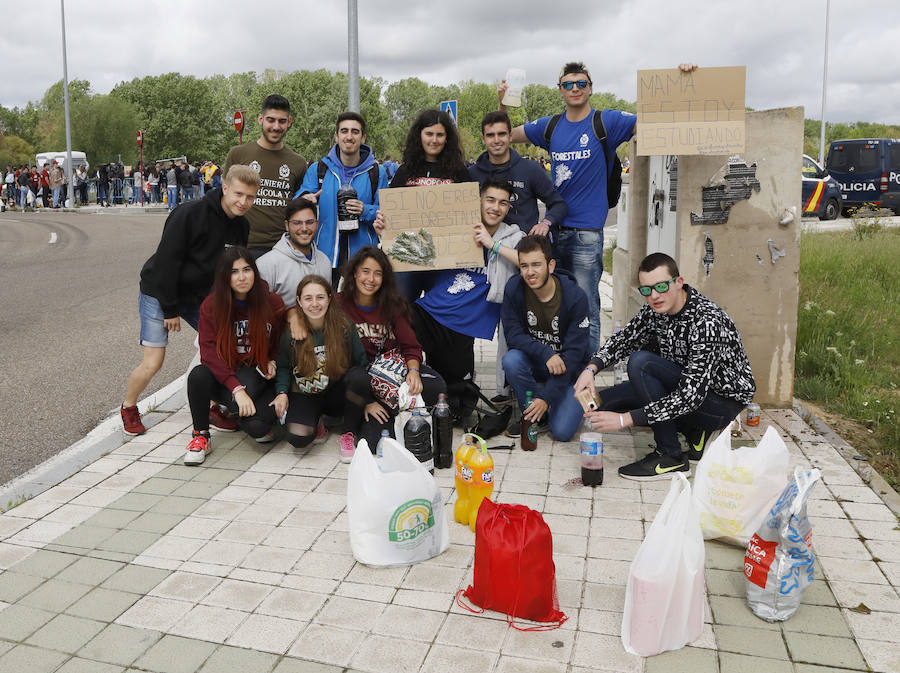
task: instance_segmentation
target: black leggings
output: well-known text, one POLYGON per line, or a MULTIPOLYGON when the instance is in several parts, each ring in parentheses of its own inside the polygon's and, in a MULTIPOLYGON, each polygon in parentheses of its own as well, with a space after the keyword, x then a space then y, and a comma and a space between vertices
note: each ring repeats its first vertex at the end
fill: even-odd
MULTIPOLYGON (((200 431, 209 431, 209 401, 213 400, 226 405, 230 413, 237 416, 239 407, 230 392, 224 385, 218 382, 206 365, 200 364, 190 371, 188 378, 188 398, 194 429, 200 431)), ((275 398, 274 380, 265 380, 254 367, 241 367, 234 373, 241 384, 245 386, 245 391, 254 402, 256 413, 248 417, 238 417, 240 428, 253 438, 262 437, 268 433, 276 421, 274 407, 269 405, 275 398)))
MULTIPOLYGON (((354 367, 348 371, 344 378, 347 391, 347 402, 344 417, 346 431, 352 432, 357 440, 365 438, 373 454, 382 431, 388 430, 390 437, 394 436, 394 422, 397 412, 379 401, 389 414, 388 422, 384 424, 372 417, 367 422, 364 418, 364 410, 366 405, 376 400, 372 390, 367 367, 354 367)), ((437 402, 438 394, 446 392, 446 385, 442 377, 431 367, 420 365, 420 375, 423 387, 421 394, 426 406, 432 406, 437 402)))
POLYGON ((286 438, 294 448, 302 448, 307 446, 314 440, 319 419, 323 413, 328 415, 339 416, 343 414, 347 403, 345 386, 343 379, 331 385, 324 392, 317 394, 309 394, 298 392, 292 392, 288 394, 288 407, 285 425, 287 432, 286 438))

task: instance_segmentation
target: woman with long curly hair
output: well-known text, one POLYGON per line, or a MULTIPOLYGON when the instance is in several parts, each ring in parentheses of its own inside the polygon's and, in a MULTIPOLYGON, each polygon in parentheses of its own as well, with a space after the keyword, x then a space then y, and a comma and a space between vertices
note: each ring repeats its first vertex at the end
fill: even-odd
MULTIPOLYGON (((390 183, 390 187, 428 186, 472 181, 465 162, 457 129, 448 113, 440 110, 430 109, 420 112, 410 127, 403 152, 403 161, 390 183)), ((434 279, 434 273, 430 271, 410 271, 397 273, 397 281, 401 294, 409 301, 415 301, 423 292, 428 290, 434 279)))
POLYGON ((317 425, 322 414, 343 416, 346 402, 344 376, 351 367, 364 367, 368 361, 354 324, 347 319, 339 303, 334 300, 334 292, 329 282, 319 275, 311 274, 301 279, 296 291, 296 304, 300 310, 299 315, 307 336, 298 342, 293 339, 289 328, 283 331, 278 356, 274 405, 277 416, 284 419, 288 440, 296 449, 308 446, 315 438, 317 425))
POLYGON ((188 377, 188 397, 193 423, 193 435, 184 459, 185 465, 200 465, 211 450, 209 428, 209 400, 225 404, 231 414, 238 414, 240 428, 259 441, 272 441, 271 429, 276 420, 273 402, 278 342, 284 323, 285 308, 282 300, 260 277, 252 254, 244 247, 234 246, 226 249, 217 263, 212 291, 200 306, 199 333, 201 364, 192 369, 188 377))
MULTIPOLYGON (((409 306, 397 289, 395 277, 390 261, 382 250, 372 245, 360 249, 347 263, 344 270, 342 292, 338 295, 345 313, 355 323, 369 363, 373 362, 381 353, 398 352, 406 370, 405 380, 412 395, 421 394, 426 405, 430 406, 436 403, 438 394, 446 391, 446 386, 440 375, 429 367, 422 365, 422 351, 411 325, 411 314, 409 306)), ((383 429, 393 435, 393 419, 395 412, 390 403, 377 397, 373 389, 367 366, 350 369, 346 376, 348 406, 345 415, 345 427, 347 431, 341 438, 342 457, 352 455, 356 440, 363 437, 366 441, 373 452, 383 429)))

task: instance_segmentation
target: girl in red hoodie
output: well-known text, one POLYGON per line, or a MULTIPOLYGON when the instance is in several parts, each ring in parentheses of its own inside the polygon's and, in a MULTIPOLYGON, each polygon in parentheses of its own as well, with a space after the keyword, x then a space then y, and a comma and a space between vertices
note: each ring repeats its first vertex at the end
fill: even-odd
POLYGON ((199 335, 201 362, 188 376, 188 397, 194 429, 184 460, 185 465, 200 465, 210 451, 209 418, 209 399, 223 403, 231 413, 239 415, 241 428, 258 441, 272 441, 271 429, 276 420, 273 402, 279 336, 283 328, 285 308, 280 296, 270 291, 265 281, 260 278, 254 258, 246 248, 235 246, 226 249, 217 265, 212 292, 200 306, 199 335))

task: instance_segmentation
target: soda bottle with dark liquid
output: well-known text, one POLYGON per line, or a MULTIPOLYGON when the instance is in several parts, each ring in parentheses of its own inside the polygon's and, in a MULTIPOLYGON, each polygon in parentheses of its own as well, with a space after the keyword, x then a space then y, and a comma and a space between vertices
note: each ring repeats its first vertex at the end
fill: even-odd
POLYGON ((452 446, 452 422, 451 411, 445 393, 440 393, 432 414, 433 434, 432 442, 434 454, 434 467, 442 469, 452 467, 454 460, 452 446))
POLYGON ((595 432, 589 419, 585 418, 582 432, 580 436, 581 476, 583 485, 594 487, 603 484, 603 445, 601 433, 595 432))
MULTIPOLYGON (((520 436, 520 445, 523 451, 535 451, 537 447, 537 431, 538 427, 537 423, 526 419, 523 414, 521 421, 520 436)), ((526 391, 526 395, 525 410, 531 405, 533 398, 532 391, 526 391)))

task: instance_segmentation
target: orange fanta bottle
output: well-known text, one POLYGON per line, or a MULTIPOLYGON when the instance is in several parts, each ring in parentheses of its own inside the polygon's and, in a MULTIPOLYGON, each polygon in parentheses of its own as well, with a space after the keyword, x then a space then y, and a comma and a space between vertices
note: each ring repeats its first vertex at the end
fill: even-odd
POLYGON ((463 441, 456 451, 455 462, 455 481, 457 492, 457 498, 454 509, 454 520, 465 525, 469 523, 469 508, 470 486, 472 479, 472 473, 469 464, 469 460, 477 446, 473 439, 473 435, 463 434, 463 441))
POLYGON ((492 456, 488 453, 485 441, 479 437, 473 436, 479 440, 480 447, 472 453, 468 463, 472 472, 472 480, 469 489, 469 527, 475 533, 478 510, 483 500, 491 496, 494 488, 494 462, 492 456))

